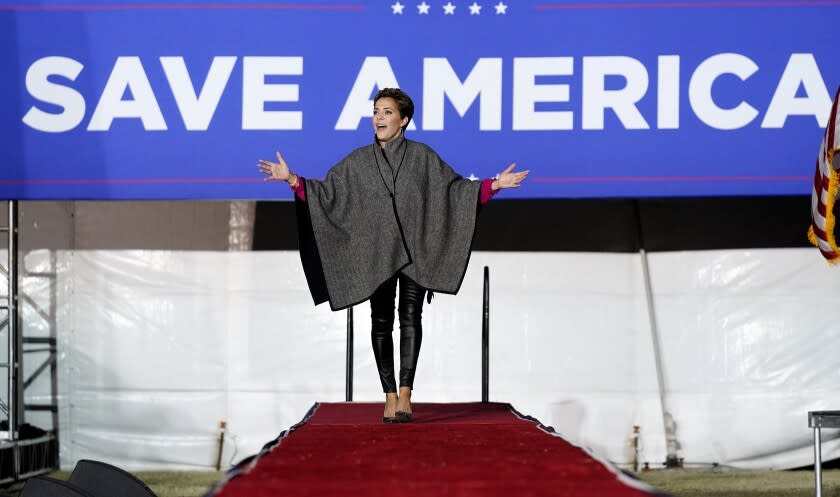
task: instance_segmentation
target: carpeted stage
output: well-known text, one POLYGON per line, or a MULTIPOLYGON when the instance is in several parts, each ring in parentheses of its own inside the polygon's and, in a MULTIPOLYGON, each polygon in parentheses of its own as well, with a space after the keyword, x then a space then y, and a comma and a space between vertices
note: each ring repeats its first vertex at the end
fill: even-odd
POLYGON ((449 496, 535 496, 626 497, 655 495, 656 491, 565 441, 535 420, 520 415, 509 404, 495 403, 414 404, 415 419, 412 423, 387 425, 381 423, 382 403, 317 403, 303 420, 271 442, 257 455, 239 464, 208 495, 224 497, 363 496, 426 497, 449 496))

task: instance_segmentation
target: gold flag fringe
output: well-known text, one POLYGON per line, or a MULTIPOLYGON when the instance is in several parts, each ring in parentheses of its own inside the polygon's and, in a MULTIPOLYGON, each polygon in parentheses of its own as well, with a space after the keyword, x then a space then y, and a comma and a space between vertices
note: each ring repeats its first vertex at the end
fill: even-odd
MULTIPOLYGON (((840 264, 840 248, 838 248, 834 232, 836 220, 833 210, 840 184, 838 172, 833 168, 833 162, 836 152, 840 151, 840 147, 829 149, 827 155, 827 162, 830 171, 829 176, 829 184, 826 201, 826 222, 825 231, 827 239, 833 253, 836 257, 832 259, 827 259, 828 263, 833 265, 840 264)), ((812 225, 808 229, 808 239, 813 245, 818 246, 817 238, 812 225)))

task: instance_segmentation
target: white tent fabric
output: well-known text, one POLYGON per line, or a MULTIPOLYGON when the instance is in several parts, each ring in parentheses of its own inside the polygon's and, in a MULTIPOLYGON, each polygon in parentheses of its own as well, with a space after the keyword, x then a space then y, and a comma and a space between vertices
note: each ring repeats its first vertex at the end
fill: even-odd
MULTIPOLYGON (((236 463, 301 419, 315 401, 344 401, 345 313, 312 306, 296 252, 238 252, 81 250, 34 250, 24 254, 27 273, 56 271, 54 282, 25 277, 21 290, 42 309, 51 308, 58 339, 61 462, 67 469, 83 458, 99 459, 130 469, 210 469, 215 465, 220 421, 228 424, 222 464, 236 463)), ((660 467, 666 458, 663 416, 640 255, 593 253, 511 253, 475 252, 459 296, 438 295, 424 311, 424 338, 413 400, 420 402, 480 401, 480 359, 482 268, 491 267, 490 400, 505 402, 553 427, 570 441, 626 467, 633 456, 629 442, 634 424, 641 427, 641 460, 660 467)), ((813 462, 812 435, 807 426, 807 410, 840 409, 840 310, 835 303, 840 287, 837 269, 827 267, 814 248, 656 253, 648 254, 664 380, 665 406, 676 423, 678 454, 687 466, 713 464, 743 468, 788 468, 813 462)), ((369 344, 369 307, 366 302, 355 309, 355 400, 379 402, 382 398, 369 344)), ((24 305, 26 334, 45 333, 44 317, 24 305)), ((824 459, 840 457, 837 432, 825 430, 824 459)), ((29 397, 44 395, 45 386, 26 389, 29 397)))

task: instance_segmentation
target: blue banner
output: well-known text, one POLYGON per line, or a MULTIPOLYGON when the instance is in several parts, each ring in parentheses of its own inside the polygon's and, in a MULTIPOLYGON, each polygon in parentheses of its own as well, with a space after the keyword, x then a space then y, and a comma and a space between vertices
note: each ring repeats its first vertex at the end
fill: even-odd
POLYGON ((280 151, 295 172, 317 179, 349 152, 373 141, 371 96, 381 87, 400 86, 414 98, 416 109, 407 137, 431 145, 456 171, 476 179, 492 176, 513 162, 532 171, 524 186, 503 196, 532 198, 808 194, 822 132, 840 76, 836 29, 840 0, 593 1, 567 2, 512 0, 421 0, 226 3, 66 1, 0 3, 0 199, 259 199, 292 198, 285 184, 263 182, 255 163, 280 151))

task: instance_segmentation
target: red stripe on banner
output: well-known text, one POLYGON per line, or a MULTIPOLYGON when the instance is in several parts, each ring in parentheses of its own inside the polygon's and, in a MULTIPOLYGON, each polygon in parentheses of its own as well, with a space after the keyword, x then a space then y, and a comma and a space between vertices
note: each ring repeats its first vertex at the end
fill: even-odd
POLYGON ((818 211, 822 216, 824 219, 826 216, 826 205, 821 201, 818 202, 818 208, 817 206, 818 211))
POLYGON ((532 181, 542 183, 551 183, 608 182, 691 182, 714 181, 807 181, 812 178, 809 176, 653 176, 649 177, 538 177, 532 178, 532 181))
MULTIPOLYGON (((47 178, 43 179, 0 179, 0 185, 71 185, 94 184, 163 184, 216 183, 254 183, 266 181, 262 178, 68 178, 60 179, 47 178)), ((704 181, 798 181, 809 180, 810 176, 665 176, 661 177, 537 177, 532 180, 540 183, 614 182, 681 182, 704 181)))
POLYGON ((610 9, 657 9, 696 8, 734 8, 757 7, 796 7, 819 6, 840 6, 840 1, 834 0, 814 0, 800 1, 793 0, 789 1, 738 1, 728 2, 724 1, 702 2, 672 2, 642 3, 585 3, 563 4, 542 4, 534 6, 534 10, 542 11, 563 10, 610 9))
POLYGON ((829 260, 837 259, 838 255, 832 252, 828 252, 820 248, 820 251, 824 257, 825 258, 829 260))
POLYGON ((245 4, 227 3, 225 4, 107 4, 98 5, 88 4, 66 5, 12 5, 0 6, 0 11, 126 11, 149 10, 279 10, 302 11, 358 11, 365 10, 365 5, 349 4, 245 4))
POLYGON ((0 185, 93 185, 100 184, 104 185, 119 184, 137 185, 152 184, 200 184, 253 183, 266 181, 262 178, 103 178, 81 179, 69 178, 67 179, 0 179, 0 185))

